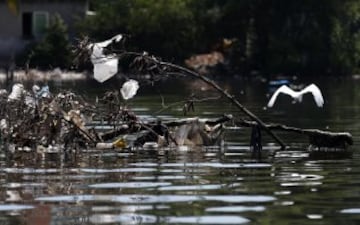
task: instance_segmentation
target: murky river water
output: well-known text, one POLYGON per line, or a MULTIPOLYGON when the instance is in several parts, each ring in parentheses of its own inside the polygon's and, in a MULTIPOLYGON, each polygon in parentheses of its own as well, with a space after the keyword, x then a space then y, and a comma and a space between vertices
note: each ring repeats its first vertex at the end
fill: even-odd
MULTIPOLYGON (((335 155, 328 153, 314 155, 308 152, 306 138, 289 133, 276 132, 291 147, 284 151, 275 151, 277 147, 273 140, 264 134, 262 160, 252 159, 249 147, 249 128, 228 129, 225 134, 225 141, 222 147, 152 151, 146 150, 103 150, 87 149, 75 155, 53 154, 42 156, 26 155, 19 159, 9 159, 4 153, 0 159, 0 224, 214 224, 360 224, 360 155, 359 150, 360 120, 360 80, 349 79, 345 80, 323 79, 316 82, 323 91, 325 102, 324 109, 317 108, 311 97, 305 97, 303 104, 292 104, 289 98, 280 98, 273 109, 266 109, 268 86, 264 83, 257 81, 234 80, 221 82, 221 86, 235 94, 242 103, 266 122, 271 121, 304 128, 316 128, 351 132, 355 140, 355 144, 349 148, 352 154, 342 155, 335 155)), ((207 87, 197 82, 183 83, 167 82, 141 88, 136 98, 129 103, 133 110, 144 119, 153 118, 153 113, 161 108, 161 94, 166 105, 179 101, 193 92, 205 96, 218 96, 215 92, 199 91, 207 87)), ((224 113, 243 115, 224 99, 209 101, 195 104, 196 111, 188 116, 217 117, 224 113)), ((176 118, 182 115, 182 106, 179 105, 161 113, 162 118, 176 118)), ((84 94, 84 84, 74 84, 67 86, 84 94)), ((110 87, 97 85, 96 91, 100 93, 110 87)), ((91 82, 87 87, 94 88, 95 84, 91 82)))

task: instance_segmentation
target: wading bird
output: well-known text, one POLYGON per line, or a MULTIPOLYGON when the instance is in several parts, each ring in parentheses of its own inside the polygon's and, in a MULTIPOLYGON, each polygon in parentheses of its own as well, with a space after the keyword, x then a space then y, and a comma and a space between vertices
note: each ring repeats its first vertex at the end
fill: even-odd
POLYGON ((292 97, 295 101, 296 102, 301 102, 302 100, 303 95, 307 93, 311 93, 313 96, 317 106, 322 107, 324 103, 324 100, 321 92, 319 88, 314 84, 311 84, 299 91, 295 91, 291 89, 287 86, 283 85, 275 91, 267 105, 268 107, 272 107, 274 104, 279 94, 286 94, 292 97))

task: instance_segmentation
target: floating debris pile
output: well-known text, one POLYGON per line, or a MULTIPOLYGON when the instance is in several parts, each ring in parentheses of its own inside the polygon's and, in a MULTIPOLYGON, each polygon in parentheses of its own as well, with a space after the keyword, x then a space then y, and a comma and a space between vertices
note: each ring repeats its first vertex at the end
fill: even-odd
POLYGON ((48 86, 39 87, 34 85, 31 91, 26 90, 22 84, 18 83, 14 84, 10 95, 5 90, 0 92, 0 131, 2 146, 7 147, 11 150, 45 151, 50 149, 51 151, 70 150, 75 151, 79 149, 94 148, 110 148, 141 147, 155 141, 158 147, 165 146, 190 145, 215 145, 221 137, 222 129, 221 124, 231 119, 231 115, 224 119, 216 121, 193 118, 183 120, 163 122, 159 120, 146 122, 140 121, 136 115, 126 105, 126 101, 134 96, 139 86, 135 80, 130 80, 123 85, 120 91, 110 91, 105 93, 103 97, 98 98, 92 103, 85 101, 81 96, 69 91, 64 91, 55 95, 50 92, 48 86), (123 135, 136 134, 136 139, 129 144, 123 135), (108 129, 96 128, 108 125, 108 129), (120 101, 121 96, 125 101, 120 101))
MULTIPOLYGON (((124 83, 120 90, 106 92, 103 97, 95 99, 94 104, 89 104, 80 96, 68 91, 63 92, 53 95, 47 86, 40 87, 34 86, 31 91, 25 90, 24 85, 18 83, 14 85, 10 94, 5 90, 0 90, 0 133, 3 146, 14 146, 7 149, 38 149, 58 147, 59 149, 74 150, 91 147, 106 148, 120 147, 153 146, 215 145, 221 141, 224 129, 223 124, 230 120, 235 121, 230 114, 214 120, 202 120, 198 118, 188 118, 182 121, 141 121, 127 106, 127 101, 136 95, 139 85, 137 81, 130 79, 124 83), (126 134, 136 134, 136 138, 129 144, 125 138, 126 134), (91 125, 96 124, 111 127, 107 130, 99 129, 91 125)), ((177 76, 189 76, 205 83, 223 96, 241 112, 252 120, 238 120, 239 125, 254 128, 250 147, 258 155, 262 148, 260 131, 265 131, 283 150, 288 147, 272 130, 287 131, 309 136, 309 143, 319 149, 324 148, 340 148, 346 150, 347 146, 353 144, 352 135, 346 132, 326 132, 315 129, 304 129, 278 124, 267 124, 246 108, 231 94, 208 77, 192 70, 160 59, 145 52, 128 52, 124 47, 115 52, 111 45, 124 41, 123 35, 119 34, 110 39, 103 42, 91 43, 87 37, 80 41, 76 51, 78 56, 76 62, 83 58, 92 61, 94 68, 94 78, 101 83, 116 75, 118 71, 119 60, 125 61, 128 74, 143 75, 152 83, 164 77, 177 76)), ((185 101, 184 114, 194 110, 194 98, 185 101)), ((316 95, 315 100, 322 106, 324 100, 316 95)))
POLYGON ((17 83, 13 85, 12 91, 7 97, 4 91, 0 98, 0 104, 1 108, 0 112, 1 124, 0 134, 3 145, 14 145, 17 147, 28 147, 32 149, 36 149, 40 146, 48 147, 57 145, 61 143, 66 147, 72 142, 79 144, 88 142, 88 140, 80 140, 93 138, 84 127, 82 115, 88 111, 84 108, 91 108, 89 104, 82 102, 80 98, 73 93, 69 92, 63 92, 53 96, 50 92, 48 86, 44 86, 41 88, 34 86, 32 92, 25 90, 23 84, 17 83))

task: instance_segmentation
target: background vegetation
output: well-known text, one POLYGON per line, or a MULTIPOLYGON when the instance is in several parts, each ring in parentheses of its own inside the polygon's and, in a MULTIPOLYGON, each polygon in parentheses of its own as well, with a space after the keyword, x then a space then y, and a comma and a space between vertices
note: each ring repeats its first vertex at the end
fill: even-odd
POLYGON ((29 67, 36 67, 42 69, 54 68, 58 67, 63 68, 70 68, 72 65, 72 61, 74 57, 72 53, 71 45, 70 41, 68 37, 67 28, 62 19, 59 15, 54 15, 51 19, 49 26, 42 40, 36 43, 31 44, 24 53, 21 57, 22 64, 30 63, 29 67))
POLYGON ((217 49, 221 49, 221 39, 226 38, 233 40, 232 47, 225 52, 232 72, 247 75, 254 71, 264 74, 288 74, 301 76, 308 75, 347 75, 359 72, 360 50, 360 1, 356 0, 245 0, 90 0, 91 8, 96 12, 96 16, 90 16, 79 24, 79 34, 85 34, 96 40, 104 40, 118 33, 125 33, 131 35, 128 45, 135 47, 139 50, 146 50, 165 59, 182 63, 184 59, 194 54, 205 53, 217 49))

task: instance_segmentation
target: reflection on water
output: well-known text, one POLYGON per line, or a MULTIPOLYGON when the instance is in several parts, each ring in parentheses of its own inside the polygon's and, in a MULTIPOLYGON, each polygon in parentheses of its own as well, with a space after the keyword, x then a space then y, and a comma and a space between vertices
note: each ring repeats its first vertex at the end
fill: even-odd
MULTIPOLYGON (((306 128, 322 128, 327 127, 335 131, 349 131, 354 135, 355 145, 351 147, 353 154, 331 157, 327 154, 314 155, 308 152, 306 145, 306 138, 290 134, 279 132, 279 136, 294 146, 284 151, 278 151, 272 140, 264 134, 264 143, 263 158, 259 161, 252 159, 249 149, 249 131, 245 128, 230 127, 226 133, 224 146, 213 148, 164 149, 160 151, 132 150, 84 150, 75 155, 67 155, 54 153, 42 156, 25 153, 24 160, 10 158, 5 154, 0 155, 0 224, 210 224, 360 224, 360 158, 357 150, 360 131, 359 116, 360 108, 358 104, 360 96, 356 91, 360 82, 348 81, 337 82, 328 80, 321 83, 325 100, 324 109, 312 108, 311 103, 295 107, 286 105, 286 101, 279 101, 276 109, 267 110, 262 107, 267 103, 266 86, 262 83, 242 83, 246 81, 230 82, 229 90, 238 95, 241 102, 266 121, 278 122, 306 128)), ((138 98, 131 102, 135 111, 145 118, 152 118, 150 113, 161 108, 158 96, 145 89, 140 89, 138 98)), ((232 107, 224 101, 196 104, 196 114, 206 117, 226 113, 237 114, 236 108, 232 107)), ((170 83, 167 101, 179 100, 182 90, 170 83)), ((162 114, 163 119, 182 115, 175 109, 162 114)), ((159 90, 166 92, 165 84, 160 84, 159 90)))
POLYGON ((248 223, 249 221, 248 219, 238 216, 199 216, 177 217, 173 217, 169 216, 163 217, 158 217, 150 215, 136 214, 109 215, 106 214, 102 215, 95 215, 90 217, 90 222, 98 224, 105 224, 119 222, 122 224, 160 224, 158 223, 165 224, 224 224, 239 224, 248 223))

